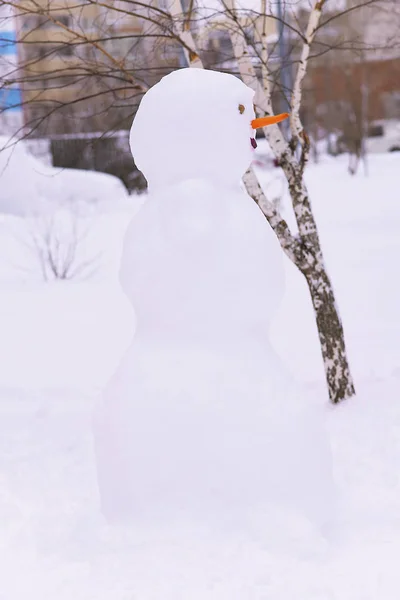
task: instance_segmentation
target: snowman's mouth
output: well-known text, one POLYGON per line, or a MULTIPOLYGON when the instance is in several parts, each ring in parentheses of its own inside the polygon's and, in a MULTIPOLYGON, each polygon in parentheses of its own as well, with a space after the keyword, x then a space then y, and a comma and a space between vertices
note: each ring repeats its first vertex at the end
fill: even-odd
POLYGON ((257 147, 257 143, 255 138, 250 138, 251 142, 251 147, 252 145, 253 149, 256 149, 257 147))

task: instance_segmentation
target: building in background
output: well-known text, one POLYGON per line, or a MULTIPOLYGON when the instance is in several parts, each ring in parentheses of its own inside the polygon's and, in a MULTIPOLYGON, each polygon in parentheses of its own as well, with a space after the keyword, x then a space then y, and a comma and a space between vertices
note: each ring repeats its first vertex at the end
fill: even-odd
MULTIPOLYGON (((197 44, 201 51, 203 60, 207 68, 217 69, 230 72, 238 72, 237 62, 235 58, 229 31, 230 23, 226 16, 222 13, 206 22, 201 21, 202 24, 195 33, 197 44)), ((266 18, 253 12, 242 11, 239 17, 239 24, 245 33, 248 43, 254 66, 259 67, 261 63, 261 40, 264 31, 270 48, 277 40, 278 33, 277 30, 276 20, 269 17, 266 18)), ((273 63, 277 57, 275 53, 271 58, 273 63)))
POLYGON ((126 106, 129 102, 130 91, 128 82, 119 81, 113 74, 113 64, 106 53, 116 52, 115 60, 122 61, 124 49, 130 36, 135 39, 141 31, 139 22, 134 20, 129 23, 124 22, 121 28, 121 36, 118 53, 108 40, 116 41, 113 26, 108 20, 107 16, 97 4, 83 5, 74 9, 74 2, 56 1, 51 2, 51 12, 46 14, 48 0, 38 0, 38 5, 43 4, 44 15, 22 10, 17 18, 18 26, 20 78, 23 92, 25 123, 35 136, 98 130, 116 126, 118 120, 127 116, 126 106))
POLYGON ((23 125, 23 118, 20 86, 15 80, 18 67, 18 50, 16 28, 16 22, 14 16, 13 9, 8 6, 0 6, 0 135, 11 134, 21 129, 23 125))
POLYGON ((103 131, 123 129, 128 127, 141 96, 133 86, 133 82, 146 85, 153 83, 167 70, 179 67, 181 63, 180 51, 164 38, 156 39, 159 26, 146 20, 145 7, 142 13, 132 12, 131 2, 112 0, 104 3, 78 4, 72 0, 50 0, 37 0, 36 5, 44 7, 42 11, 30 9, 28 2, 20 2, 21 9, 17 17, 18 30, 20 79, 23 91, 25 122, 34 135, 58 135, 64 133, 103 131))
MULTIPOLYGON (((268 47, 268 65, 273 105, 279 113, 282 97, 282 92, 280 82, 280 64, 277 20, 273 18, 257 14, 251 11, 242 11, 239 18, 239 24, 245 33, 253 67, 258 77, 262 78, 262 38, 265 33, 268 47)), ((201 56, 205 67, 231 73, 240 76, 237 62, 233 48, 229 29, 230 22, 225 15, 221 14, 207 22, 207 27, 199 28, 195 35, 197 46, 200 50, 201 56)), ((262 130, 258 130, 257 135, 263 136, 262 130)))
POLYGON ((306 80, 303 111, 305 124, 317 123, 325 133, 337 133, 348 140, 351 145, 361 145, 372 124, 379 120, 400 121, 400 39, 398 35, 400 28, 400 4, 395 0, 388 0, 384 3, 367 4, 355 10, 349 10, 358 3, 353 0, 348 0, 345 7, 348 11, 342 14, 338 12, 324 13, 324 19, 328 24, 320 28, 314 45, 306 80))

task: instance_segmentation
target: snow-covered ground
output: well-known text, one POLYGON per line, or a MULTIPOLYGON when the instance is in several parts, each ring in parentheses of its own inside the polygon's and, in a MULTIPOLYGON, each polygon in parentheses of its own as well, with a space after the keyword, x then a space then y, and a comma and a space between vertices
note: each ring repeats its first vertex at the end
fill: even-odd
MULTIPOLYGON (((292 539, 279 539, 279 528, 261 536, 256 522, 252 532, 204 530, 187 523, 162 529, 145 527, 127 531, 106 527, 99 513, 89 425, 96 398, 94 392, 108 380, 133 332, 132 311, 117 287, 115 275, 120 240, 128 216, 111 214, 96 221, 90 243, 102 259, 103 270, 93 280, 42 284, 38 269, 32 278, 31 250, 19 248, 20 235, 10 234, 11 217, 2 218, 0 234, 0 498, 0 600, 27 600, 275 600, 397 600, 400 581, 397 558, 400 552, 400 286, 399 281, 400 239, 400 208, 398 200, 399 156, 395 155, 370 157, 369 175, 350 176, 346 172, 346 159, 321 158, 321 164, 308 167, 307 180, 344 325, 358 396, 339 407, 330 407, 326 399, 326 417, 333 450, 335 477, 339 492, 339 521, 334 538, 324 542, 310 537, 308 544, 298 546, 295 528, 292 539)), ((316 398, 325 396, 322 365, 310 301, 302 278, 288 261, 286 294, 273 330, 274 345, 288 366, 316 398)), ((259 172, 269 193, 278 197, 283 187, 278 169, 259 172)), ((292 219, 284 199, 285 213, 292 219)))
POLYGON ((29 150, 29 144, 24 140, 18 140, 0 135, 0 214, 8 214, 22 216, 36 214, 47 214, 53 212, 57 207, 68 206, 74 206, 81 209, 84 204, 87 213, 90 208, 102 206, 112 198, 126 198, 128 193, 122 181, 116 177, 105 173, 53 167, 32 155, 29 150))

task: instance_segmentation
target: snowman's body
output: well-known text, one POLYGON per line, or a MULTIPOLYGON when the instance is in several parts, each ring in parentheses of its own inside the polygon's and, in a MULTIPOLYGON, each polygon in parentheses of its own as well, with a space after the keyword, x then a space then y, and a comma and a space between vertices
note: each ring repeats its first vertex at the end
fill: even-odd
MULTIPOLYGON (((221 165, 222 177, 214 176, 215 164, 176 167, 176 174, 169 163, 160 168, 147 201, 128 229, 121 268, 121 284, 135 309, 138 327, 131 347, 106 391, 98 417, 97 446, 100 485, 104 510, 110 517, 173 518, 184 515, 200 518, 232 512, 244 515, 273 504, 293 509, 321 522, 326 519, 330 495, 329 451, 319 421, 309 409, 301 391, 292 383, 269 343, 269 324, 283 296, 284 277, 282 253, 278 243, 257 206, 240 187, 239 180, 251 152, 249 127, 240 123, 244 150, 230 147, 235 140, 226 140, 229 153, 239 153, 231 178, 229 165, 221 165)), ((252 116, 251 92, 239 81, 229 77, 228 88, 252 116)), ((170 76, 204 86, 209 72, 196 74, 186 71, 170 76)), ((145 173, 148 148, 136 160, 145 173)), ((135 122, 131 138, 135 157, 135 122)), ((140 111, 136 134, 140 142, 140 111)))

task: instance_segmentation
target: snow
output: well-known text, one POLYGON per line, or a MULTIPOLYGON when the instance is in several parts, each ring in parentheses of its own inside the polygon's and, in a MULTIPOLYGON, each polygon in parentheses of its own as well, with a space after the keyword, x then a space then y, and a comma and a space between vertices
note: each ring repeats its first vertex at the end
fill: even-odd
MULTIPOLYGON (((324 155, 319 165, 311 165, 305 175, 321 238, 325 259, 334 284, 338 304, 347 335, 352 370, 373 377, 378 374, 389 377, 400 364, 399 358, 393 351, 399 338, 398 299, 399 282, 397 277, 399 252, 398 247, 399 207, 395 200, 397 187, 395 173, 399 165, 399 158, 394 154, 369 156, 369 175, 350 176, 346 171, 348 157, 333 159, 324 155), (361 347, 352 348, 352 338, 362 339, 361 347), (371 283, 372 272, 375 280, 371 283), (382 319, 385 314, 384 325, 382 319)), ((321 365, 318 344, 304 348, 302 336, 313 330, 316 343, 317 337, 312 310, 306 293, 297 296, 295 304, 292 299, 297 290, 290 281, 298 279, 298 286, 305 289, 302 278, 285 258, 286 266, 293 274, 287 281, 286 295, 280 309, 281 315, 285 314, 285 323, 279 318, 275 325, 273 336, 275 344, 286 358, 290 356, 290 363, 296 375, 311 381, 315 378, 315 369, 321 365), (298 337, 287 339, 284 332, 292 329, 298 331, 298 337)), ((269 172, 259 171, 261 180, 269 184, 267 188, 272 195, 274 190, 279 190, 283 203, 284 213, 294 230, 293 215, 290 209, 287 194, 282 194, 282 175, 278 169, 269 172)))
POLYGON ((66 205, 84 208, 94 203, 100 204, 115 199, 127 197, 128 194, 122 182, 114 176, 102 173, 56 168, 44 164, 29 153, 23 140, 19 141, 0 136, 0 214, 10 214, 20 216, 46 214, 66 205))
MULTIPOLYGON (((311 165, 306 177, 342 315, 358 396, 337 407, 328 406, 316 331, 306 287, 296 271, 285 258, 286 290, 278 318, 272 326, 272 343, 287 365, 304 384, 317 404, 324 400, 326 424, 332 446, 335 482, 339 492, 338 525, 335 538, 325 542, 293 521, 289 538, 281 538, 280 548, 276 543, 281 523, 277 513, 276 528, 269 536, 258 530, 257 516, 252 531, 196 526, 189 522, 161 526, 141 525, 129 528, 107 526, 99 515, 92 442, 88 424, 96 399, 91 392, 107 380, 130 342, 134 320, 131 310, 116 284, 110 261, 104 266, 103 281, 28 283, 18 270, 12 280, 10 261, 16 249, 6 234, 10 217, 4 217, 1 231, 0 370, 0 599, 67 600, 175 600, 182 598, 217 600, 290 600, 301 597, 310 600, 397 600, 400 581, 397 560, 400 550, 400 423, 399 286, 398 277, 400 210, 398 200, 398 156, 370 156, 368 177, 347 175, 347 160, 322 158, 319 165, 311 165)), ((120 217, 110 215, 102 221, 102 235, 92 237, 95 252, 108 240, 112 257, 118 255, 117 241, 124 226, 120 217)), ((279 170, 261 173, 270 190, 279 170)))
POLYGON ((188 179, 201 177, 235 186, 251 161, 252 154, 250 139, 254 134, 250 124, 254 118, 253 101, 254 93, 237 78, 231 75, 200 69, 180 69, 165 77, 148 91, 142 100, 131 130, 130 143, 135 163, 145 175, 151 191, 156 186, 163 186, 188 179), (173 152, 165 152, 165 144, 173 142, 173 152), (239 103, 246 107, 243 115, 238 110, 239 103), (151 144, 152 139, 164 140, 163 143, 151 144))

